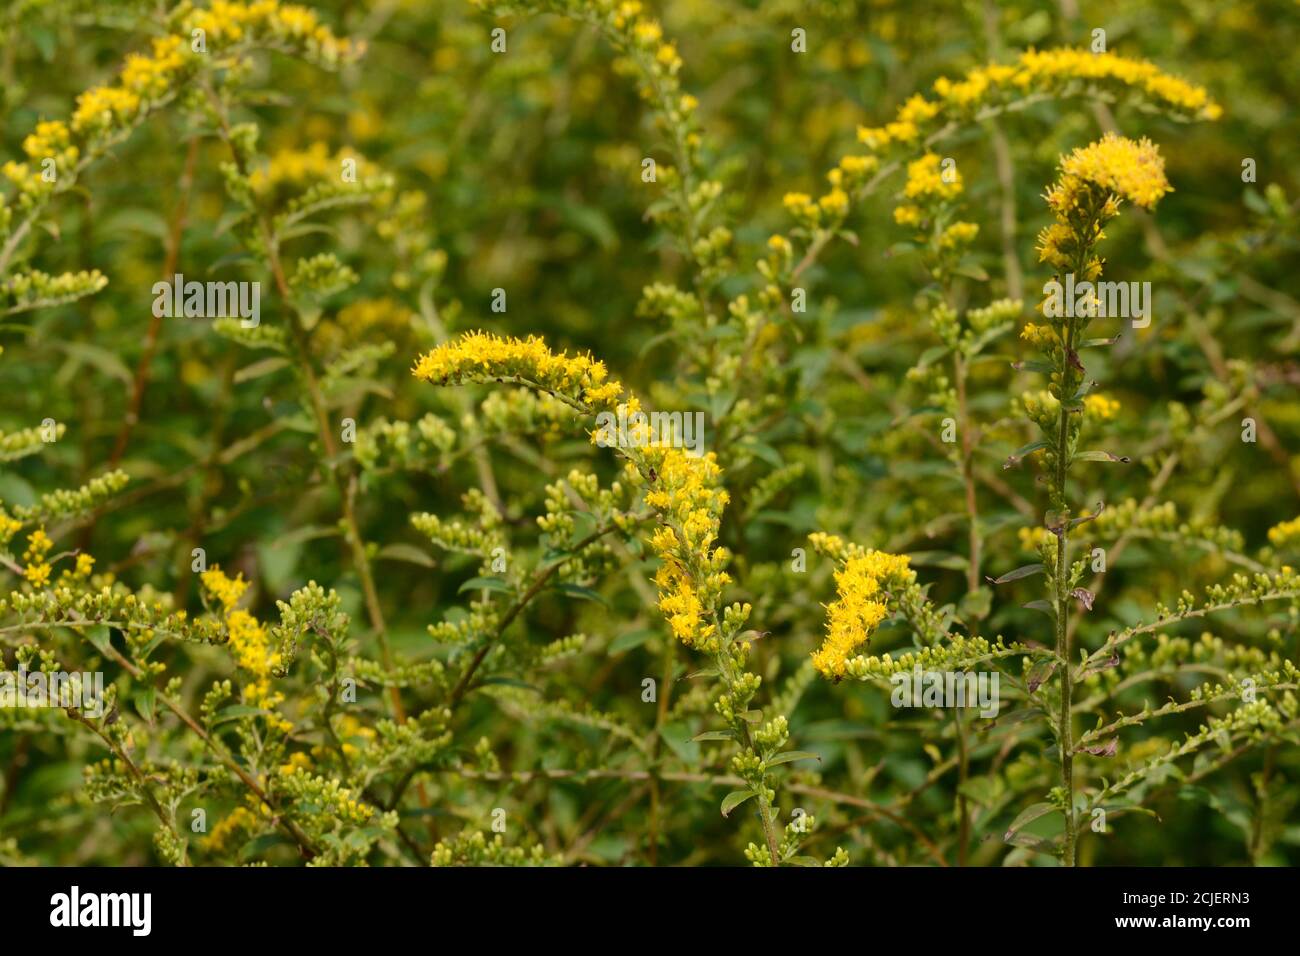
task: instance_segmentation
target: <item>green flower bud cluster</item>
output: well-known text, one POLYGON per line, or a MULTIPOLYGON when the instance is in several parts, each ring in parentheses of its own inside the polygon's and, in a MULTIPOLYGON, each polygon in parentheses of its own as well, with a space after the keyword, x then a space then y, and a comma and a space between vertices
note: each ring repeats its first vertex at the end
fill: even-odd
POLYGON ((447 619, 428 626, 428 633, 437 642, 454 646, 464 646, 495 632, 500 620, 500 615, 494 602, 489 597, 472 603, 467 613, 464 609, 455 609, 447 619))
POLYGON ((421 687, 443 690, 447 688, 447 668, 443 662, 436 659, 425 661, 396 661, 391 668, 384 667, 381 663, 363 658, 353 658, 350 667, 353 674, 360 682, 373 686, 402 688, 421 687))
POLYGON ((533 435, 546 442, 576 432, 580 420, 571 407, 546 393, 537 393, 527 390, 492 391, 480 405, 476 416, 466 414, 464 423, 468 431, 476 430, 483 435, 491 437, 533 435))
POLYGON ((425 711, 414 718, 401 723, 386 719, 376 722, 377 742, 362 752, 366 771, 371 775, 392 772, 402 773, 417 767, 427 768, 444 756, 449 756, 453 737, 449 724, 452 712, 445 708, 436 708, 425 711))
POLYGON ((11 315, 27 311, 67 304, 98 292, 107 286, 109 279, 97 270, 63 273, 55 276, 35 270, 11 274, 0 281, 0 316, 11 315))
POLYGON ((93 479, 77 489, 61 489, 43 494, 39 502, 32 506, 14 506, 13 516, 26 523, 44 523, 58 519, 63 519, 87 513, 98 508, 127 486, 130 479, 125 471, 114 470, 93 479))
POLYGON ((920 648, 915 651, 905 652, 895 659, 892 653, 867 656, 863 654, 848 660, 846 676, 863 681, 887 681, 895 674, 912 672, 918 666, 924 671, 968 671, 997 658, 1033 654, 1032 649, 1017 643, 1006 645, 1000 635, 993 642, 978 636, 951 635, 945 644, 920 648))
POLYGON ((253 349, 264 349, 282 353, 287 353, 287 331, 282 327, 262 322, 250 328, 240 319, 232 317, 223 317, 213 320, 212 328, 217 334, 246 348, 253 349))
POLYGON ((1192 547, 1240 556, 1245 548, 1244 536, 1238 531, 1198 518, 1185 522, 1178 521, 1176 504, 1168 502, 1142 509, 1135 499, 1129 498, 1119 505, 1104 509, 1089 530, 1108 538, 1116 538, 1123 535, 1156 539, 1183 547, 1192 547))
POLYGON ((159 600, 142 599, 121 585, 104 585, 95 591, 75 589, 65 586, 31 592, 14 591, 0 598, 0 615, 15 614, 18 624, 27 627, 59 625, 81 630, 100 623, 139 634, 139 640, 148 641, 157 636, 195 643, 225 643, 228 637, 223 624, 209 617, 192 618, 182 611, 172 612, 159 600))
MULTIPOLYGON (((45 447, 48 432, 42 428, 29 428, 14 432, 0 431, 0 462, 9 462, 41 452, 45 447)), ((66 432, 66 424, 58 423, 54 426, 53 435, 54 440, 61 439, 66 432)))
POLYGON ((334 253, 321 253, 309 258, 298 260, 295 270, 290 280, 290 289, 295 298, 304 301, 322 299, 355 285, 359 281, 359 277, 354 270, 340 261, 334 253))
POLYGON ((490 560, 493 549, 507 545, 499 530, 468 525, 458 520, 444 520, 430 513, 416 513, 411 516, 411 524, 420 533, 428 537, 433 544, 447 551, 476 555, 490 560))
POLYGON ((540 842, 528 848, 516 846, 506 846, 504 834, 496 834, 490 841, 481 830, 468 833, 462 833, 453 838, 440 841, 436 844, 431 855, 431 865, 437 867, 460 866, 496 866, 515 867, 559 865, 562 861, 558 858, 548 856, 540 842))
POLYGON ((385 468, 411 470, 435 467, 456 445, 458 435, 443 419, 432 413, 427 413, 413 424, 403 421, 390 422, 382 418, 370 425, 358 430, 354 453, 359 465, 368 472, 385 468))

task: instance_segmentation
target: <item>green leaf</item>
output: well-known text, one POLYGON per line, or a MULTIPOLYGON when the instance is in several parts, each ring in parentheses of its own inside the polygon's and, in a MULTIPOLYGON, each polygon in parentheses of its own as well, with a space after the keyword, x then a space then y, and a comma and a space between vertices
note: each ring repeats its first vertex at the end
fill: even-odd
POLYGON ((109 628, 105 625, 98 625, 88 629, 86 633, 87 640, 102 653, 107 655, 111 647, 111 636, 109 628))
POLYGON ((731 812, 739 806, 756 795, 755 791, 749 790, 742 791, 734 791, 728 794, 723 800, 721 806, 721 812, 723 817, 728 817, 731 812))
POLYGON ((708 731, 699 734, 691 738, 691 742, 716 741, 730 741, 735 739, 734 733, 728 731, 708 731))
POLYGON ((718 676, 719 672, 717 668, 705 668, 690 673, 681 678, 683 680, 688 680, 707 677, 714 677, 718 676))
POLYGON ((607 653, 614 654, 621 653, 642 645, 657 632, 651 628, 642 628, 623 633, 610 642, 607 653))
POLYGON ((1132 460, 1129 457, 1117 456, 1109 452, 1097 450, 1091 450, 1077 453, 1071 457, 1071 461, 1099 461, 1123 463, 1128 463, 1132 460))
POLYGON ((1046 567, 1041 561, 1019 567, 996 578, 985 578, 991 583, 997 585, 1011 582, 1035 575, 1046 571, 1046 567))
POLYGON ((990 614, 992 603, 992 590, 981 586, 972 591, 967 592, 961 599, 958 606, 958 613, 964 618, 973 618, 977 620, 982 620, 990 614))
POLYGON ((493 685, 504 686, 528 690, 541 696, 544 692, 537 686, 516 678, 501 676, 491 676, 481 680, 479 683, 484 686, 493 685))
POLYGON ((953 270, 955 274, 965 276, 981 282, 987 281, 989 278, 988 272, 978 265, 972 262, 968 263, 964 263, 960 264, 953 270))
POLYGON ((818 753, 803 751, 786 751, 766 761, 765 765, 770 768, 771 767, 802 760, 811 759, 820 761, 821 757, 818 753))
POLYGON ((1026 678, 1026 685, 1031 694, 1048 679, 1054 671, 1057 661, 1053 658, 1043 658, 1032 666, 1026 678))
POLYGON ((272 356, 257 361, 238 370, 233 377, 234 383, 242 383, 270 374, 290 365, 288 358, 280 356, 272 356))
POLYGON ((54 347, 70 355, 70 363, 60 373, 60 379, 70 379, 80 364, 88 364, 105 374, 128 385, 133 382, 133 374, 123 361, 113 352, 104 347, 85 342, 65 342, 51 342, 54 347))
POLYGON ((918 360, 915 366, 919 369, 924 369, 948 354, 950 350, 948 346, 935 346, 924 350, 918 360))
POLYGON ((249 862, 259 857, 267 851, 278 846, 288 846, 292 844, 279 830, 254 837, 242 846, 239 852, 240 862, 249 862))
POLYGON ((1045 440, 1039 440, 1029 443, 1023 446, 1009 456, 1004 462, 1004 469, 1009 468, 1018 463, 1029 454, 1035 451, 1048 447, 1049 443, 1045 440))
POLYGON ((701 753, 699 744, 691 739, 691 726, 685 721, 675 721, 664 724, 660 730, 661 737, 679 759, 688 764, 697 764, 701 758, 701 753))
POLYGON ((458 593, 463 593, 470 590, 485 590, 504 593, 510 593, 514 590, 504 579, 497 577, 474 577, 462 584, 458 589, 458 593))
POLYGON ((242 704, 235 704, 224 708, 215 715, 211 726, 218 726, 218 725, 242 718, 261 715, 269 715, 271 711, 264 709, 242 704))
POLYGON ((156 697, 156 688, 151 686, 138 692, 134 696, 134 705, 136 710, 146 722, 152 725, 154 716, 156 697))
POLYGON ((1050 363, 1039 360, 1024 360, 1011 363, 1013 368, 1018 371, 1022 371, 1033 372, 1043 374, 1050 374, 1055 371, 1055 367, 1050 363))
POLYGON ((1103 347, 1113 345, 1122 337, 1118 334, 1107 338, 1094 338, 1085 340, 1077 346, 1081 350, 1086 348, 1103 347))
POLYGON ((1009 843, 1013 842, 1013 837, 1027 825, 1049 813, 1058 812, 1058 808, 1050 803, 1043 802, 1034 804, 1023 811, 1016 817, 1005 833, 1004 840, 1009 843))
POLYGON ((909 553, 908 556, 910 565, 914 567, 935 567, 952 570, 964 570, 968 563, 966 558, 951 552, 941 551, 921 551, 909 553))
POLYGON ((576 598, 593 601, 608 608, 608 602, 600 593, 588 587, 566 582, 556 585, 555 590, 576 598))
POLYGON ((429 568, 435 567, 435 562, 427 553, 415 546, 403 543, 388 544, 376 554, 376 560, 387 560, 407 562, 429 568))

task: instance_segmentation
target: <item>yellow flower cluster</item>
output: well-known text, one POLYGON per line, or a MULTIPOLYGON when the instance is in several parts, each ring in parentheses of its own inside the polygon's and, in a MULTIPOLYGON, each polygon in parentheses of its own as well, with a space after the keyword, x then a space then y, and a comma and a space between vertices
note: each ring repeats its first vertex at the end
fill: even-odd
MULTIPOLYGON (((231 652, 237 666, 251 676, 252 680, 243 688, 242 697, 246 704, 271 711, 284 700, 283 695, 274 690, 271 681, 273 671, 280 663, 280 653, 271 650, 270 636, 266 629, 251 613, 235 606, 248 587, 241 574, 232 579, 218 568, 214 567, 202 573, 201 581, 208 594, 220 604, 226 625, 231 652)), ((293 725, 277 714, 271 713, 266 718, 269 726, 288 732, 293 725)))
POLYGON ((1270 543, 1275 547, 1284 547, 1300 540, 1300 516, 1281 523, 1268 530, 1268 536, 1270 543))
POLYGON ((120 82, 125 89, 146 100, 161 98, 171 90, 176 79, 185 66, 186 48, 181 36, 171 35, 152 40, 152 55, 148 56, 133 52, 127 55, 120 77, 120 82))
POLYGON ((1115 418, 1121 407, 1119 402, 1098 394, 1088 394, 1084 400, 1085 413, 1094 418, 1104 421, 1109 421, 1115 418))
MULTIPOLYGON (((605 365, 588 355, 571 356, 554 352, 539 337, 505 338, 477 331, 440 346, 419 357, 412 371, 418 379, 441 385, 501 379, 513 379, 597 411, 613 411, 624 388, 619 382, 609 380, 605 365)), ((636 410, 634 400, 627 402, 629 413, 636 410)))
POLYGON ((138 53, 129 54, 115 84, 89 89, 78 97, 70 122, 71 130, 82 139, 91 139, 98 135, 109 135, 132 125, 175 92, 193 66, 192 54, 185 39, 177 34, 153 39, 151 56, 138 53))
POLYGON ((885 589, 892 584, 909 582, 915 577, 909 566, 909 558, 871 550, 848 557, 842 570, 836 571, 837 599, 828 606, 827 635, 822 645, 812 656, 814 666, 824 677, 837 679, 844 676, 851 653, 867 641, 888 612, 888 596, 885 589))
POLYGON ((0 547, 7 546, 9 542, 18 531, 22 529, 23 523, 7 514, 1 506, 0 509, 0 547))
POLYGON ((258 827, 260 822, 257 814, 243 806, 236 808, 217 822, 207 836, 202 839, 201 844, 206 851, 220 853, 230 848, 235 837, 241 833, 250 831, 258 827))
POLYGON ((190 11, 175 34, 154 38, 150 54, 130 53, 114 83, 89 89, 78 96, 69 122, 42 121, 24 142, 24 153, 43 167, 34 169, 24 163, 6 162, 0 171, 30 203, 40 201, 52 194, 57 186, 68 189, 76 179, 76 164, 103 150, 159 106, 172 98, 200 65, 215 62, 212 56, 237 43, 266 46, 297 54, 320 66, 333 67, 361 56, 362 46, 339 38, 306 7, 267 0, 248 2, 214 0, 210 8, 190 11), (53 159, 57 180, 50 181, 43 166, 46 159, 53 159), (190 46, 201 35, 204 45, 202 53, 190 46))
POLYGON ((187 37, 195 30, 203 30, 207 44, 219 51, 242 41, 287 45, 295 49, 301 49, 321 65, 330 66, 356 58, 363 52, 363 45, 337 37, 329 27, 321 23, 313 10, 297 4, 282 4, 275 0, 254 0, 250 2, 236 2, 232 0, 213 0, 209 9, 195 11, 185 20, 184 31, 187 37))
POLYGON ((1165 175, 1164 161, 1155 145, 1145 138, 1138 142, 1108 132, 1100 141, 1075 150, 1061 162, 1062 177, 1049 191, 1046 198, 1049 206, 1061 217, 1078 206, 1080 194, 1085 184, 1090 184, 1148 209, 1172 189, 1165 175))
POLYGON ((942 249, 952 250, 973 242, 979 231, 979 226, 973 222, 959 221, 948 226, 940 236, 939 244, 942 249))
POLYGON ((941 159, 936 153, 927 153, 918 159, 908 164, 908 177, 904 189, 904 194, 908 199, 925 201, 933 199, 942 200, 950 200, 961 193, 963 186, 961 176, 954 165, 945 170, 941 168, 941 159))
POLYGON ((1049 533, 1046 527, 1040 525, 1032 527, 1023 527, 1018 529, 1017 534, 1021 548, 1025 551, 1033 553, 1039 552, 1043 543, 1048 539, 1049 533))
POLYGON ((1056 220, 1040 231, 1037 241, 1039 260, 1063 271, 1077 268, 1080 279, 1095 280, 1102 273, 1102 260, 1089 252, 1095 244, 1106 237, 1102 225, 1119 214, 1121 200, 1127 199, 1149 209, 1163 196, 1172 190, 1164 171, 1164 162, 1156 146, 1146 139, 1137 142, 1108 132, 1101 140, 1075 150, 1061 161, 1061 177, 1047 192, 1044 197, 1056 220))
POLYGON ((362 158, 352 153, 339 152, 332 155, 325 143, 317 141, 310 144, 305 150, 291 149, 278 151, 265 164, 253 170, 248 177, 249 185, 255 194, 263 198, 275 196, 283 199, 285 195, 299 192, 305 187, 321 182, 338 182, 342 171, 342 161, 346 158, 355 159, 357 180, 365 178, 371 170, 362 158))
POLYGON ((1034 345, 1046 347, 1057 341, 1056 333, 1050 325, 1042 325, 1028 322, 1021 331, 1020 338, 1034 345))
POLYGON ((220 603, 224 611, 228 612, 233 609, 246 590, 248 585, 243 579, 241 574, 232 580, 216 566, 201 573, 200 579, 203 586, 212 597, 220 603))
POLYGON ((52 566, 44 559, 52 547, 53 543, 42 526, 28 535, 28 546, 23 555, 24 578, 35 587, 45 586, 49 581, 52 566))
POLYGON ((61 121, 40 121, 22 143, 24 152, 39 168, 34 169, 26 163, 8 161, 0 167, 0 171, 22 196, 35 200, 46 197, 55 191, 58 179, 70 180, 74 178, 78 161, 82 154, 80 147, 75 143, 67 124, 61 121), (46 174, 46 160, 53 160, 53 179, 46 174))
POLYGON ((1222 108, 1211 100, 1206 90, 1166 73, 1147 61, 1071 48, 1060 48, 1046 51, 1026 50, 1013 65, 991 64, 975 68, 957 82, 941 76, 933 85, 939 100, 929 100, 919 95, 913 96, 899 110, 894 121, 879 128, 860 127, 857 139, 875 153, 898 143, 908 147, 955 117, 985 106, 999 105, 1024 94, 1069 95, 1080 90, 1080 82, 1113 93, 1126 89, 1142 92, 1179 117, 1214 120, 1222 116, 1222 108))
POLYGON ((85 552, 77 554, 73 568, 63 570, 59 583, 62 587, 85 581, 92 573, 95 563, 95 558, 85 552))
POLYGON ((659 606, 675 637, 688 646, 713 651, 717 628, 713 618, 724 588, 731 580, 725 569, 730 556, 726 549, 712 547, 718 536, 721 517, 730 497, 720 483, 722 471, 712 453, 696 458, 675 447, 651 446, 641 450, 640 471, 650 479, 644 501, 660 513, 662 522, 649 541, 662 564, 655 577, 659 590, 659 606))
POLYGON ((1168 108, 1195 118, 1217 120, 1222 114, 1222 108, 1211 100, 1205 89, 1162 71, 1149 61, 1119 56, 1110 52, 1098 53, 1074 48, 1060 48, 1046 51, 1030 50, 1021 55, 1018 69, 1011 81, 1022 89, 1039 89, 1058 86, 1075 80, 1110 81, 1142 90, 1168 108))
MULTIPOLYGON (((342 754, 350 760, 360 756, 361 748, 353 741, 359 739, 368 744, 373 743, 378 735, 375 729, 362 723, 362 721, 352 714, 343 714, 338 719, 335 734, 340 741, 342 754)), ((295 753, 290 759, 290 764, 282 767, 281 772, 291 772, 294 768, 311 769, 311 759, 304 753, 295 753)), ((323 744, 312 748, 313 755, 319 758, 327 756, 331 748, 323 744)))
POLYGON ((322 354, 331 354, 349 345, 380 341, 397 343, 409 337, 414 316, 410 309, 395 299, 387 297, 358 299, 341 308, 333 319, 321 322, 315 333, 315 341, 319 344, 322 354))
POLYGON ((828 171, 827 178, 831 188, 816 200, 804 193, 794 192, 784 195, 784 205, 800 226, 808 229, 825 228, 834 228, 843 222, 849 211, 854 193, 865 185, 868 179, 879 167, 879 161, 875 156, 845 155, 837 166, 828 171))
POLYGON ((657 20, 644 16, 644 7, 638 0, 626 0, 615 7, 609 22, 616 32, 629 46, 646 53, 670 75, 675 75, 683 64, 673 43, 663 41, 663 31, 657 20))
MULTIPOLYGON (((954 164, 946 167, 936 153, 928 152, 907 165, 908 174, 903 193, 906 201, 895 207, 893 214, 895 222, 900 225, 919 227, 929 217, 935 214, 940 206, 959 195, 963 188, 962 179, 954 164)), ((967 222, 955 222, 939 238, 940 248, 952 250, 973 241, 978 232, 978 225, 967 222)))
MULTIPOLYGON (((645 502, 660 514, 662 522, 649 541, 662 564, 655 578, 659 587, 659 605, 676 637, 690 646, 711 651, 718 636, 714 618, 723 590, 730 580, 724 569, 730 557, 725 548, 714 548, 722 513, 730 498, 720 482, 722 471, 713 454, 696 457, 679 448, 659 444, 625 448, 630 470, 646 481, 645 502)), ((641 409, 637 398, 630 396, 620 404, 623 386, 609 378, 604 364, 587 355, 572 356, 552 351, 540 337, 506 338, 473 331, 418 358, 412 374, 425 381, 441 384, 511 380, 546 391, 587 415, 624 408, 629 415, 641 409)))

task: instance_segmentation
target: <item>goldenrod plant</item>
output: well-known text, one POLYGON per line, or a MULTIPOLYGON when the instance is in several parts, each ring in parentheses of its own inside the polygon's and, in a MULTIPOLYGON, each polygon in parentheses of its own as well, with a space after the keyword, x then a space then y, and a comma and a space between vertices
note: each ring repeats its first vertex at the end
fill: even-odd
POLYGON ((476 0, 468 3, 42 0, 0 11, 0 377, 0 863, 335 866, 1288 864, 1298 861, 1300 779, 1300 424, 1293 173, 1296 8, 1102 4, 746 3, 739 0, 476 0))

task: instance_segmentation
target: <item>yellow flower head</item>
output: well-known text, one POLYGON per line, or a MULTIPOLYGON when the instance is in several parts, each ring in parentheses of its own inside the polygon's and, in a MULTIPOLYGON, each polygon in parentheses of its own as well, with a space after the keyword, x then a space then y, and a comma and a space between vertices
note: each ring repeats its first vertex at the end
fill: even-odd
POLYGON ((1114 419, 1120 409, 1120 403, 1099 394, 1089 394, 1084 399, 1085 413, 1092 417, 1104 421, 1108 421, 1114 419))
POLYGON ((1284 547, 1300 540, 1300 516, 1284 522, 1275 526, 1268 531, 1268 537, 1271 544, 1276 548, 1284 547))
POLYGON ((814 666, 825 677, 838 679, 844 676, 851 654, 868 639, 888 613, 888 596, 884 589, 893 585, 907 583, 914 579, 914 573, 910 570, 908 557, 892 555, 877 551, 867 551, 849 556, 842 570, 835 572, 838 598, 828 606, 827 635, 822 645, 812 656, 814 666))
POLYGON ((417 378, 436 384, 458 384, 496 379, 509 379, 547 391, 586 411, 616 411, 623 386, 609 380, 606 366, 589 355, 570 356, 563 352, 554 352, 539 337, 503 338, 484 332, 471 332, 452 342, 446 343, 421 356, 412 371, 417 378))
POLYGON ((1077 205, 1086 183, 1150 210, 1172 188, 1165 175, 1164 162, 1156 146, 1145 138, 1137 142, 1108 132, 1101 140, 1076 150, 1061 162, 1062 179, 1047 195, 1048 203, 1059 216, 1067 215, 1077 205))
POLYGON ((203 586, 213 598, 221 604, 224 610, 229 611, 234 607, 248 587, 241 574, 232 579, 222 572, 219 567, 215 566, 201 573, 200 579, 203 586))
POLYGON ((927 199, 946 200, 954 198, 962 192, 962 179, 954 164, 942 168, 941 159, 937 154, 928 153, 908 164, 908 178, 903 193, 909 200, 927 199))
POLYGON ((940 246, 944 249, 956 249, 973 241, 979 233, 979 226, 974 223, 959 221, 947 227, 940 237, 940 246))

